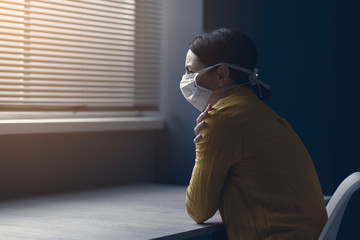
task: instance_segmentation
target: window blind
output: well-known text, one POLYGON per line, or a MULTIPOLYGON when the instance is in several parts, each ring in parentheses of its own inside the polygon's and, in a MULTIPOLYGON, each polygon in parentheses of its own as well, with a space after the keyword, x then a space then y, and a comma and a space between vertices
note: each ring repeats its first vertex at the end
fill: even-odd
POLYGON ((61 111, 74 113, 85 112, 108 113, 153 111, 157 110, 159 102, 160 49, 161 11, 160 1, 155 0, 10 0, 0 0, 1 7, 0 22, 0 111, 5 112, 33 112, 52 113, 61 111))

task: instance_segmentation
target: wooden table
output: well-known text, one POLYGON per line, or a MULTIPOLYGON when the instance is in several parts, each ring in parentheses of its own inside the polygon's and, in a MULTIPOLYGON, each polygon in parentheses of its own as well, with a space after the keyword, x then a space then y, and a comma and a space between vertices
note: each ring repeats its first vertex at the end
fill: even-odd
POLYGON ((188 216, 185 206, 185 197, 186 187, 182 186, 150 184, 146 185, 131 185, 105 189, 71 193, 0 202, 0 240, 21 240, 25 239, 46 240, 64 239, 69 240, 134 240, 157 239, 185 239, 208 234, 221 235, 225 232, 219 213, 203 224, 197 224, 188 216))

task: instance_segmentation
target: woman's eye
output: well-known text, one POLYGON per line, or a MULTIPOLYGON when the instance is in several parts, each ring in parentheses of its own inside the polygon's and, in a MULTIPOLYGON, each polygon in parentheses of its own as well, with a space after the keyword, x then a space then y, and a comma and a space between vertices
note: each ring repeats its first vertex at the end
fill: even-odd
POLYGON ((191 69, 190 71, 190 67, 187 66, 186 68, 185 66, 186 74, 190 74, 194 73, 191 69))

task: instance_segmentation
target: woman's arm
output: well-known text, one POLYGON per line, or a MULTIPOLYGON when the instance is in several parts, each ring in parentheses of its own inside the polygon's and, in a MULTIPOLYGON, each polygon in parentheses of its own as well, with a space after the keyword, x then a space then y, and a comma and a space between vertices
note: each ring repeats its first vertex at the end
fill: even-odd
POLYGON ((199 133, 202 137, 196 144, 196 158, 189 186, 187 189, 186 200, 186 207, 189 214, 196 223, 200 223, 205 221, 213 216, 217 210, 219 206, 222 190, 228 171, 237 159, 234 156, 233 142, 236 141, 234 131, 235 123, 228 117, 213 111, 207 115, 205 119, 206 123, 201 129, 199 133))

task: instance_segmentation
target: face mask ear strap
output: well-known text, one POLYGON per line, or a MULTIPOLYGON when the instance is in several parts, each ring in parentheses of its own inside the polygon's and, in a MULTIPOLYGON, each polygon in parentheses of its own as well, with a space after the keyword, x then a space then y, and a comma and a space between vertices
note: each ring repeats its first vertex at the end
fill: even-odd
POLYGON ((257 78, 258 74, 258 70, 256 67, 253 72, 249 75, 249 80, 250 80, 249 82, 251 86, 253 86, 257 85, 259 92, 260 98, 262 98, 261 86, 266 87, 264 88, 269 89, 270 87, 270 85, 266 84, 267 83, 263 82, 257 78))
POLYGON ((248 85, 249 83, 252 87, 253 86, 257 85, 259 92, 260 98, 262 98, 261 86, 262 86, 267 89, 271 88, 270 87, 268 84, 258 79, 258 70, 256 67, 252 72, 251 70, 244 67, 229 63, 223 62, 216 64, 205 68, 199 71, 196 76, 205 72, 215 67, 222 65, 226 66, 230 68, 238 70, 249 74, 249 80, 248 85))
POLYGON ((216 66, 224 65, 222 63, 218 63, 218 64, 213 65, 200 70, 197 74, 198 74, 198 75, 206 72, 213 68, 218 67, 216 66))
POLYGON ((253 72, 249 75, 250 85, 254 86, 257 85, 260 97, 261 99, 262 97, 262 95, 261 88, 259 83, 259 79, 257 78, 258 74, 258 70, 256 67, 253 72))

